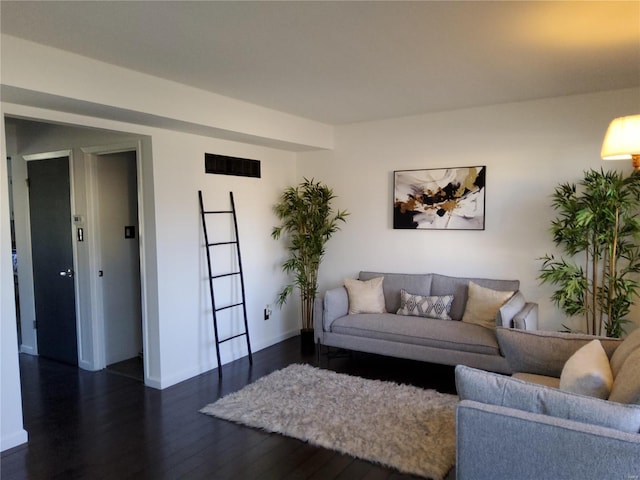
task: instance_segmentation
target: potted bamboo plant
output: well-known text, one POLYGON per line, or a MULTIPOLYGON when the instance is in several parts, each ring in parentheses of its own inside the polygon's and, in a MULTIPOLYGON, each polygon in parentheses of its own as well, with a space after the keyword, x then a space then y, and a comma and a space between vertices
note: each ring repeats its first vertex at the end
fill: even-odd
POLYGON ((272 235, 273 239, 286 238, 289 257, 282 265, 283 271, 293 275, 293 281, 284 287, 278 296, 277 305, 282 306, 296 287, 300 291, 302 325, 301 332, 303 353, 314 352, 313 332, 314 325, 313 306, 318 287, 318 269, 325 253, 325 246, 328 241, 339 229, 339 222, 344 222, 348 213, 344 211, 333 212, 331 204, 335 197, 332 190, 325 185, 305 178, 298 186, 286 188, 274 208, 275 213, 281 224, 273 228, 272 235))
POLYGON ((636 216, 640 205, 640 175, 637 171, 625 179, 621 173, 590 170, 585 173, 584 179, 577 185, 565 183, 558 186, 553 195, 552 206, 559 216, 552 222, 551 231, 555 244, 561 248, 566 258, 557 259, 552 255, 544 255, 540 279, 557 287, 552 296, 554 303, 570 316, 585 315, 585 331, 593 335, 621 336, 634 298, 638 296, 638 274, 640 270, 640 251, 638 245, 640 226, 636 216))

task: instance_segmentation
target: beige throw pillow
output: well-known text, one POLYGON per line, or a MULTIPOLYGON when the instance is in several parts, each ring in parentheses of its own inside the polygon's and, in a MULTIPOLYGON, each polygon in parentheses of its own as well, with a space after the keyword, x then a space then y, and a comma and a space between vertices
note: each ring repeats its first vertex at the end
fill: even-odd
POLYGON ((566 362, 560 377, 560 389, 571 392, 603 399, 608 399, 613 383, 613 376, 607 355, 602 346, 599 340, 593 340, 576 351, 566 362))
POLYGON ((610 358, 610 365, 615 378, 617 378, 618 373, 629 356, 629 355, 635 351, 640 350, 640 328, 637 328, 623 340, 610 358))
POLYGON ((378 277, 367 281, 363 281, 347 278, 344 279, 344 284, 347 290, 348 295, 349 307, 348 314, 370 313, 382 313, 386 312, 384 295, 383 290, 383 283, 384 277, 378 277))
POLYGON ((496 316, 501 306, 509 300, 515 292, 511 291, 498 291, 482 287, 470 280, 468 288, 468 297, 462 321, 464 322, 476 324, 489 328, 495 328, 496 324, 496 316))

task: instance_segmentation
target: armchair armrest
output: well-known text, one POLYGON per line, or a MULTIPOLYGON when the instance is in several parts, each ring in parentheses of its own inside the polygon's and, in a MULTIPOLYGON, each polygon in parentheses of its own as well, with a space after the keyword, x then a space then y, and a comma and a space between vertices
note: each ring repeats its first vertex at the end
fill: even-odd
POLYGON ((595 479, 612 478, 631 479, 638 478, 640 470, 640 434, 623 432, 609 428, 500 406, 485 404, 470 400, 463 400, 457 406, 456 436, 457 450, 456 473, 458 480, 475 479, 538 479, 543 478, 566 479, 595 479))

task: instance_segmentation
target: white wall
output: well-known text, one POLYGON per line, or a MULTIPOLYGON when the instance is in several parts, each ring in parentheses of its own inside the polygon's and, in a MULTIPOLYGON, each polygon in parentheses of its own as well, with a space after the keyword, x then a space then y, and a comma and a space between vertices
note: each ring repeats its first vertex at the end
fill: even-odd
MULTIPOLYGON (((238 215, 252 348, 258 350, 295 334, 299 327, 293 303, 282 310, 276 309, 268 321, 263 321, 263 310, 267 304, 273 304, 279 290, 286 280, 279 266, 285 255, 282 244, 271 239, 270 232, 276 221, 271 209, 282 189, 295 181, 295 153, 158 129, 152 129, 49 111, 5 105, 6 112, 23 117, 27 113, 35 118, 69 124, 101 126, 115 131, 88 129, 61 125, 47 126, 39 124, 27 135, 18 135, 16 159, 25 154, 69 148, 74 152, 76 203, 75 213, 83 214, 88 222, 92 221, 86 207, 85 176, 82 148, 115 144, 138 138, 150 139, 144 153, 151 158, 144 173, 145 219, 146 242, 153 236, 156 244, 148 249, 144 272, 151 298, 147 298, 147 330, 149 347, 144 350, 150 357, 149 385, 162 388, 216 367, 205 258, 196 191, 203 190, 206 204, 211 208, 229 208, 229 190, 234 192, 238 215), (262 179, 204 174, 204 152, 245 157, 261 160, 262 179)), ((242 337, 222 346, 222 362, 226 363, 247 354, 242 337)), ((86 322, 90 312, 85 292, 81 292, 83 318, 86 322)), ((80 270, 88 279, 87 258, 79 254, 80 270)), ((25 211, 16 213, 22 220, 19 224, 25 229, 25 211)), ((238 328, 241 317, 235 315, 232 327, 238 328)))
MULTIPOLYGON (((216 366, 197 200, 196 190, 204 189, 208 204, 226 203, 229 189, 235 192, 238 207, 252 342, 255 351, 298 332, 294 301, 263 322, 262 308, 274 302, 285 279, 279 268, 285 254, 281 243, 270 239, 270 230, 276 220, 271 209, 283 187, 295 182, 296 160, 294 150, 332 147, 334 130, 331 126, 198 90, 1 34, 2 101, 0 114, 127 133, 141 141, 142 202, 144 210, 144 254, 142 261, 146 285, 142 296, 147 319, 145 347, 148 368, 146 375, 148 385, 163 388, 216 366), (263 179, 232 178, 204 174, 204 152, 261 159, 263 179)), ((11 278, 8 206, 3 203, 1 216, 2 306, 2 447, 26 440, 21 420, 13 289, 11 278)), ((82 168, 80 148, 96 146, 92 140, 63 138, 63 142, 15 143, 15 150, 21 154, 70 148, 74 151, 75 197, 78 210, 87 200, 77 167, 82 168)), ((223 345, 222 363, 238 358, 244 351, 240 339, 223 345)), ((3 161, 1 183, 3 199, 7 192, 6 166, 3 161)), ((16 207, 25 214, 27 205, 23 198, 16 207)), ((101 147, 114 139, 96 138, 101 147)), ((79 312, 86 320, 89 310, 79 312)), ((80 249, 79 258, 88 258, 80 249)))
MULTIPOLYGON (((329 244, 320 275, 321 289, 340 285, 344 276, 355 276, 359 270, 407 272, 438 272, 443 274, 519 279, 527 299, 540 303, 540 328, 556 330, 565 322, 580 327, 578 320, 569 321, 549 302, 552 287, 539 285, 540 256, 555 251, 548 229, 554 213, 550 207, 550 195, 560 182, 578 182, 586 169, 618 169, 630 174, 630 162, 601 162, 599 154, 604 134, 609 122, 615 117, 640 112, 640 88, 455 111, 337 127, 335 147, 332 151, 299 154, 298 176, 315 177, 333 187, 337 196, 336 207, 351 211, 348 222, 329 244), (485 231, 458 231, 396 230, 392 228, 392 179, 394 170, 470 166, 487 165, 485 231)), ((633 320, 640 322, 637 308, 633 313, 633 320)))
POLYGON ((0 316, 0 346, 2 353, 2 359, 0 367, 0 450, 11 448, 27 441, 27 434, 23 428, 18 361, 18 353, 13 276, 11 252, 11 239, 9 225, 10 220, 9 209, 7 166, 6 158, 7 154, 5 147, 4 119, 0 117, 0 172, 0 316))
POLYGON ((226 97, 84 57, 68 52, 7 35, 0 34, 3 102, 19 103, 85 114, 90 111, 99 116, 177 130, 196 132, 207 132, 207 135, 288 149, 331 148, 333 140, 333 128, 328 125, 226 97))
MULTIPOLYGON (((270 320, 263 321, 263 309, 274 302, 285 280, 279 266, 285 254, 281 243, 271 239, 270 232, 276 221, 272 208, 281 190, 295 181, 295 154, 286 152, 170 132, 153 136, 154 164, 154 186, 156 193, 157 250, 159 289, 159 314, 162 372, 162 386, 169 385, 215 367, 215 360, 203 236, 198 207, 197 190, 202 190, 206 209, 230 209, 229 192, 233 191, 236 205, 245 279, 247 308, 252 345, 256 351, 297 333, 299 326, 292 308, 276 309, 270 320), (204 174, 204 152, 261 160, 262 179, 204 174)), ((222 363, 246 354, 244 337, 222 345, 222 363)), ((235 328, 240 327, 240 316, 232 318, 235 328)), ((232 302, 219 300, 218 307, 232 302)), ((222 333, 232 332, 222 326, 222 333)))

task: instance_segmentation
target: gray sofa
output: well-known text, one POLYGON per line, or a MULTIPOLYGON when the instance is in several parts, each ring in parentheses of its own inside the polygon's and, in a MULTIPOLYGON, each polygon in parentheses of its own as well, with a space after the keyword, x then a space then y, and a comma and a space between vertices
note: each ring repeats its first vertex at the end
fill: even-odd
POLYGON ((604 338, 601 342, 609 358, 614 380, 609 399, 601 399, 561 390, 547 385, 557 385, 564 363, 578 349, 595 337, 549 332, 508 332, 498 329, 499 342, 518 377, 509 377, 462 366, 456 367, 456 385, 461 400, 457 408, 456 432, 457 450, 456 475, 459 480, 486 479, 595 479, 640 479, 640 328, 623 341, 604 338))
POLYGON ((511 373, 510 366, 501 354, 494 329, 461 321, 466 308, 469 282, 494 290, 516 292, 500 309, 496 317, 496 325, 532 330, 537 329, 537 304, 526 302, 519 288, 519 281, 453 277, 433 273, 421 274, 408 274, 369 272, 364 271, 359 274, 359 280, 370 280, 383 275, 384 301, 387 313, 348 314, 349 308, 348 292, 344 286, 328 290, 322 299, 317 299, 315 304, 314 319, 315 338, 319 345, 450 365, 462 364, 496 372, 511 373), (450 312, 451 320, 399 315, 394 313, 400 308, 400 290, 423 296, 454 294, 450 312))

